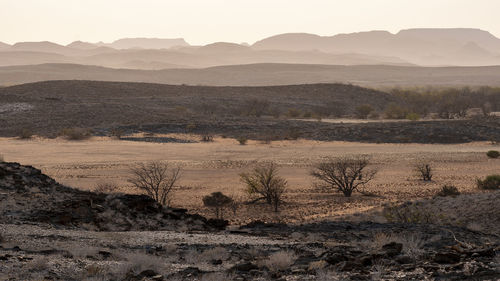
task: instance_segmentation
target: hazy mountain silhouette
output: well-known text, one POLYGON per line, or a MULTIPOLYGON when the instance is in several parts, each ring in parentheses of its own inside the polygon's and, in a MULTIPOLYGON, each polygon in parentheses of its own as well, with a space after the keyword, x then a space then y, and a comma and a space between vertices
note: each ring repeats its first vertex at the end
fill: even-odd
POLYGON ((8 44, 1 42, 0 43, 0 50, 7 49, 9 49, 11 46, 8 44))
POLYGON ((394 34, 384 31, 375 31, 346 34, 340 34, 333 36, 319 36, 311 34, 296 33, 277 35, 256 42, 252 47, 261 50, 290 50, 294 51, 305 50, 318 50, 326 52, 342 53, 349 52, 383 56, 391 55, 416 64, 436 64, 435 60, 429 58, 439 58, 439 64, 460 65, 470 65, 499 64, 497 56, 500 52, 500 40, 488 32, 477 29, 407 29, 394 34), (471 49, 471 43, 492 54, 485 56, 486 52, 471 49), (453 54, 467 52, 466 57, 457 56, 453 54))
POLYGON ((66 47, 83 50, 89 50, 98 48, 100 47, 96 44, 85 42, 79 41, 75 41, 67 45, 66 46, 66 47))
POLYGON ((190 45, 182 38, 170 39, 148 38, 123 38, 125 39, 120 39, 113 42, 114 43, 106 44, 104 45, 110 47, 117 49, 132 49, 136 48, 143 49, 167 49, 176 46, 186 46, 190 45))
POLYGON ((384 31, 373 31, 325 36, 303 33, 294 33, 277 35, 259 41, 251 46, 226 42, 218 42, 202 46, 191 46, 183 39, 127 38, 118 40, 112 43, 92 43, 77 41, 65 46, 49 42, 23 42, 12 45, 0 44, 0 57, 5 58, 0 65, 15 65, 49 63, 66 63, 96 65, 117 68, 157 69, 172 68, 201 68, 224 65, 233 65, 265 63, 312 64, 347 65, 382 65, 464 66, 500 65, 500 40, 488 32, 477 29, 407 29, 394 34, 384 31), (24 57, 21 52, 31 52, 24 57))
POLYGON ((364 65, 348 66, 322 65, 287 64, 259 64, 224 66, 199 69, 176 69, 154 70, 115 69, 100 67, 69 64, 45 64, 41 65, 0 67, 0 85, 10 85, 49 80, 88 80, 159 83, 170 84, 207 85, 220 86, 255 86, 343 82, 366 86, 423 86, 427 85, 450 86, 468 86, 481 85, 500 86, 500 66, 476 67, 419 67, 374 65, 368 66, 364 65))

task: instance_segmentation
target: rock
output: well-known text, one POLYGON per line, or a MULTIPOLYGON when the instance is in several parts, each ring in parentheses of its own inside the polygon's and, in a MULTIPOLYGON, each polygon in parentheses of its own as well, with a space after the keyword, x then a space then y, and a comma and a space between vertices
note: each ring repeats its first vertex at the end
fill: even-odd
POLYGON ((338 253, 334 253, 332 254, 327 256, 325 259, 329 264, 334 265, 338 263, 343 261, 347 261, 349 259, 343 254, 338 253))
POLYGON ((216 229, 218 229, 222 230, 226 228, 229 224, 230 223, 226 220, 218 219, 214 219, 212 218, 207 221, 207 223, 208 225, 216 229))
POLYGON ((403 246, 401 243, 392 242, 382 246, 382 248, 383 254, 389 257, 393 257, 398 255, 401 253, 403 246))
POLYGON ((243 264, 239 264, 235 265, 228 270, 233 271, 248 272, 252 270, 258 269, 258 266, 257 266, 252 263, 241 263, 243 264))
POLYGON ((408 256, 403 255, 405 256, 400 256, 396 258, 396 262, 398 262, 400 264, 410 264, 415 262, 415 259, 412 258, 408 256))
POLYGON ((149 269, 147 270, 142 271, 139 275, 142 277, 151 277, 156 276, 159 274, 153 270, 149 269))
POLYGON ((460 255, 453 252, 439 252, 435 254, 434 259, 435 262, 441 264, 454 264, 460 262, 461 258, 460 255))

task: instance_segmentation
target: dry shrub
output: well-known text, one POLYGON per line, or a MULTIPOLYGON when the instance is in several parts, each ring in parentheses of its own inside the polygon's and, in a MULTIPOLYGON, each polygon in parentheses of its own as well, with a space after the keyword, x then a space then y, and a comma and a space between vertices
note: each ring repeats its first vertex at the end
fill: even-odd
POLYGON ((121 139, 125 132, 121 129, 117 128, 113 129, 112 129, 110 133, 111 137, 113 137, 117 139, 121 139))
POLYGON ((248 140, 246 137, 239 137, 236 139, 240 145, 246 145, 248 140))
POLYGON ((409 223, 434 223, 438 222, 443 218, 438 217, 438 215, 421 204, 412 202, 408 202, 400 205, 389 205, 384 208, 382 212, 384 216, 388 222, 409 223))
POLYGON ((272 253, 266 261, 265 259, 264 265, 268 267, 271 270, 283 271, 287 269, 292 265, 293 265, 297 257, 294 252, 288 251, 278 251, 280 252, 272 253))
POLYGON ((19 135, 19 139, 31 139, 33 135, 34 134, 32 130, 28 129, 24 128, 26 129, 22 129, 19 135))
POLYGON ((240 174, 241 181, 247 185, 247 193, 251 196, 257 195, 258 196, 257 200, 264 199, 269 204, 273 206, 275 212, 278 212, 279 207, 282 202, 282 198, 286 190, 287 182, 286 180, 278 175, 278 166, 273 162, 270 163, 262 164, 254 168, 252 172, 240 174))
POLYGON ((223 260, 224 261, 229 259, 230 258, 230 254, 229 253, 225 248, 221 247, 216 247, 214 248, 205 250, 201 255, 201 259, 205 261, 219 260, 223 260))
POLYGON ((415 169, 423 181, 431 181, 433 176, 433 170, 430 164, 428 163, 418 163, 415 165, 415 169))
POLYGON ((118 192, 120 188, 119 187, 116 183, 112 182, 104 181, 106 182, 98 182, 94 188, 94 192, 101 193, 114 193, 118 192))
POLYGON ((145 193, 159 203, 163 205, 169 205, 170 194, 175 184, 180 177, 181 167, 170 167, 169 164, 157 161, 152 161, 150 162, 137 164, 135 167, 131 168, 131 175, 128 181, 130 183, 137 189, 145 193))
POLYGON ((478 179, 477 180, 477 185, 479 189, 489 190, 493 190, 500 189, 500 175, 488 175, 484 180, 478 179))
POLYGON ((214 137, 213 135, 209 133, 206 133, 201 136, 201 141, 204 142, 212 142, 214 141, 214 137))
POLYGON ((451 185, 443 185, 441 189, 437 194, 439 196, 445 197, 446 196, 453 196, 460 195, 460 193, 458 189, 455 186, 451 185))
POLYGON ((1 153, 0 155, 0 162, 5 162, 5 159, 3 155, 1 153))
POLYGON ((146 270, 153 270, 156 272, 161 274, 164 270, 166 268, 167 262, 166 260, 162 258, 157 256, 138 253, 131 253, 126 256, 126 258, 129 263, 129 269, 137 273, 146 270))
POLYGON ((90 138, 92 135, 92 131, 91 129, 81 128, 66 128, 62 130, 61 130, 59 134, 61 136, 69 140, 84 140, 90 138))
POLYGON ((355 191, 359 186, 363 186, 373 179, 376 173, 376 170, 370 170, 366 169, 370 162, 368 156, 357 156, 355 157, 346 157, 332 158, 316 165, 314 169, 311 173, 312 176, 326 183, 328 187, 341 191, 345 197, 350 197, 353 191, 355 191))

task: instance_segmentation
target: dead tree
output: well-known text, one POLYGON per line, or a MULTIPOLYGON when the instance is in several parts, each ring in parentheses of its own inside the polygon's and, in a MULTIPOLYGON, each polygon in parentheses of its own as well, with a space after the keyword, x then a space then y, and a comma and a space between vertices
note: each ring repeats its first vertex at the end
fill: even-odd
POLYGON ((369 165, 369 159, 363 155, 359 157, 346 157, 332 158, 326 161, 317 164, 313 171, 312 170, 311 175, 324 182, 333 189, 341 191, 346 197, 350 197, 357 188, 367 183, 374 178, 377 170, 368 170, 364 169, 369 165))
POLYGON ((170 197, 169 196, 175 184, 180 177, 181 167, 171 167, 166 163, 155 161, 146 163, 141 163, 132 168, 131 169, 131 175, 128 181, 130 183, 137 189, 145 193, 159 203, 163 205, 168 205, 170 197))
POLYGON ((269 163, 260 165, 254 168, 252 172, 240 174, 241 180, 247 185, 247 193, 252 196, 256 195, 259 196, 257 200, 263 199, 264 200, 273 207, 274 211, 277 212, 279 207, 282 202, 282 197, 286 190, 287 182, 284 178, 278 176, 278 170, 277 165, 271 162, 269 163))

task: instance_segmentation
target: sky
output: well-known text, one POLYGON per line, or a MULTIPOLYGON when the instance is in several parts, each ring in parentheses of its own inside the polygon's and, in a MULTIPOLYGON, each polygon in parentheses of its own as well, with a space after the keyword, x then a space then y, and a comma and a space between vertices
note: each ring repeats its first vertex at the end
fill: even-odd
POLYGON ((11 43, 26 41, 50 41, 62 44, 67 44, 77 40, 92 42, 111 42, 117 39, 127 37, 184 38, 189 44, 200 45, 222 41, 239 43, 246 42, 251 44, 258 40, 277 34, 292 32, 305 32, 328 36, 345 33, 374 30, 385 30, 395 33, 402 29, 428 27, 442 28, 455 27, 481 28, 500 38, 500 0, 305 0, 301 1, 297 0, 0 0, 0 42, 11 43))

